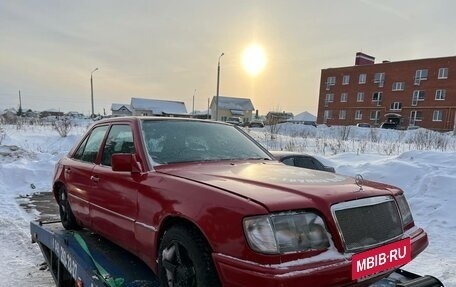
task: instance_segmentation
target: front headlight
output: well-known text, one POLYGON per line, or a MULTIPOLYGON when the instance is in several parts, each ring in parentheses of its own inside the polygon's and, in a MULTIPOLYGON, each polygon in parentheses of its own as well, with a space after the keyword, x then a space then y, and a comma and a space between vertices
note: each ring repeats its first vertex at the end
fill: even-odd
POLYGON ((285 213, 252 217, 244 219, 244 228, 249 245, 254 250, 263 253, 276 254, 280 253, 295 252, 311 250, 322 250, 329 247, 329 241, 323 219, 315 213, 309 212, 302 212, 298 213, 285 213))
POLYGON ((404 195, 403 194, 398 196, 397 195, 396 199, 399 209, 401 213, 403 225, 404 227, 413 222, 413 217, 407 201, 404 195))

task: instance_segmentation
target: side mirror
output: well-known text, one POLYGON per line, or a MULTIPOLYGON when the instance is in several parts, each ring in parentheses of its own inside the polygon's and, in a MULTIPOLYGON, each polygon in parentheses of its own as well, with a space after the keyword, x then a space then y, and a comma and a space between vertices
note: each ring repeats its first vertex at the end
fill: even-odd
POLYGON ((325 171, 333 173, 335 173, 335 171, 334 167, 327 166, 323 166, 324 170, 325 171))
POLYGON ((112 169, 113 171, 124 172, 140 173, 141 171, 141 166, 139 162, 137 160, 135 154, 119 153, 115 153, 117 154, 112 154, 111 163, 112 169))

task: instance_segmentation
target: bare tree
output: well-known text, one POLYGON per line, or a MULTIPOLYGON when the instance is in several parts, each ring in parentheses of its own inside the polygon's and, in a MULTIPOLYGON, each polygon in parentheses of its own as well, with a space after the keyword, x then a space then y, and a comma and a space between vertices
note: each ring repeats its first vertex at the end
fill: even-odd
POLYGON ((61 119, 57 120, 56 120, 53 125, 55 130, 58 132, 61 137, 66 137, 69 133, 72 127, 72 123, 70 119, 66 118, 61 119))
POLYGON ((279 118, 272 116, 269 120, 267 125, 266 126, 271 138, 272 139, 276 139, 276 137, 280 129, 279 118))
POLYGON ((3 140, 4 140, 6 136, 6 132, 4 131, 2 127, 0 127, 0 146, 3 140))

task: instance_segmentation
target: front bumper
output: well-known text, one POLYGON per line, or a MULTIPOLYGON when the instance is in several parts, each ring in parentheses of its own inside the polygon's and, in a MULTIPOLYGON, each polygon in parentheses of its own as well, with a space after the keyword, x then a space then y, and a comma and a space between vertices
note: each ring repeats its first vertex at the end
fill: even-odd
MULTIPOLYGON (((224 287, 245 287, 252 286, 273 287, 308 286, 317 287, 368 286, 393 272, 395 270, 388 270, 370 277, 361 281, 351 281, 351 258, 353 254, 330 256, 323 256, 318 260, 310 258, 274 265, 264 265, 249 261, 243 260, 218 253, 214 253, 213 258, 221 281, 224 287)), ((404 235, 411 238, 412 259, 427 247, 428 241, 427 235, 423 229, 419 228, 415 228, 404 235)))

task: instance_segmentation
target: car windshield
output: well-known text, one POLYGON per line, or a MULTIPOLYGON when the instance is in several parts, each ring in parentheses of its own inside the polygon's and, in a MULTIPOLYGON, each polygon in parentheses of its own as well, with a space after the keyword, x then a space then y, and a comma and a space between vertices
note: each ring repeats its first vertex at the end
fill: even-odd
POLYGON ((265 159, 271 159, 270 156, 245 134, 233 126, 211 122, 184 120, 142 120, 142 132, 148 153, 154 162, 160 164, 184 162, 224 160, 265 159))

